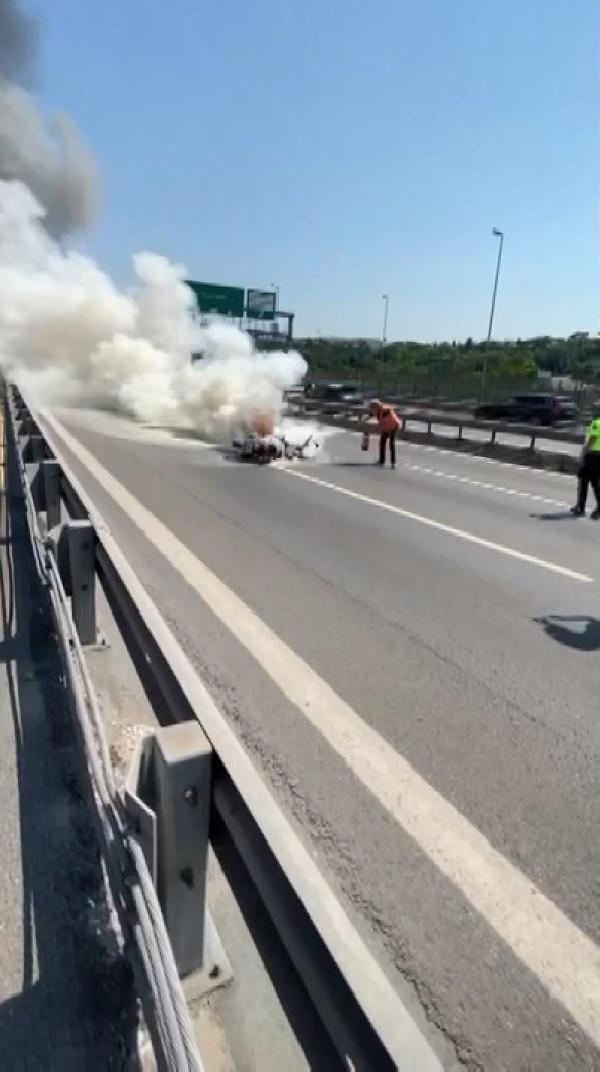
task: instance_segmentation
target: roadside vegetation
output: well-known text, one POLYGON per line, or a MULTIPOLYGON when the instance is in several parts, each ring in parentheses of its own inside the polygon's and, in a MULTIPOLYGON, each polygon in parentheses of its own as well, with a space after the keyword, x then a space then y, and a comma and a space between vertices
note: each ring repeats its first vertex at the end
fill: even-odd
POLYGON ((383 347, 373 340, 316 338, 299 339, 294 342, 308 362, 311 378, 344 380, 362 386, 372 386, 399 394, 453 398, 479 398, 483 366, 487 358, 487 398, 509 391, 537 389, 558 389, 563 378, 565 391, 583 392, 587 387, 600 386, 600 339, 579 335, 564 339, 547 337, 492 343, 467 341, 430 344, 407 341, 390 343, 383 347), (549 377, 554 377, 553 388, 549 377))

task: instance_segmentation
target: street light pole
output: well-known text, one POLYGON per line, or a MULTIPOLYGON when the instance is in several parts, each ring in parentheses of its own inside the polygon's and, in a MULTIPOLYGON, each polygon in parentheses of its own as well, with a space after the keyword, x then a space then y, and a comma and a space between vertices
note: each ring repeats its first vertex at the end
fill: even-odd
POLYGON ((389 296, 386 294, 382 294, 382 299, 384 302, 384 313, 382 335, 381 343, 380 352, 383 352, 387 339, 387 327, 389 303, 389 296))
MULTIPOLYGON (((491 340, 497 293, 502 254, 503 249, 504 233, 497 228, 493 228, 492 234, 500 239, 498 249, 498 253, 495 274, 493 291, 488 330, 487 339, 487 345, 491 340)), ((484 398, 486 385, 488 366, 488 352, 487 349, 484 355, 484 360, 482 372, 481 391, 480 396, 483 401, 484 398)))

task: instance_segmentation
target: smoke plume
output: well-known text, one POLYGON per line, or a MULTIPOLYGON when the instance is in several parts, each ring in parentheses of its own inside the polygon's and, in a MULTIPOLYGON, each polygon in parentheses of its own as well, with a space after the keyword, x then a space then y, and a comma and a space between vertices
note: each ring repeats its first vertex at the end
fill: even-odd
POLYGON ((248 334, 220 322, 202 328, 193 317, 194 297, 184 281, 185 269, 154 253, 139 253, 134 258, 136 285, 126 294, 89 258, 58 245, 43 226, 44 209, 24 183, 0 181, 0 364, 7 375, 21 384, 38 403, 94 406, 116 410, 146 422, 187 425, 218 441, 266 411, 280 412, 284 389, 299 381, 307 367, 298 353, 257 353, 248 334), (202 359, 192 364, 192 353, 202 353, 202 359))
POLYGON ((22 82, 29 76, 37 45, 37 28, 34 21, 21 10, 16 0, 0 0, 0 72, 5 79, 22 82))
POLYGON ((37 29, 15 0, 0 0, 0 367, 27 390, 37 403, 93 406, 120 411, 142 421, 192 426, 213 439, 222 439, 266 411, 279 415, 284 389, 298 381, 307 365, 296 353, 257 353, 249 336, 221 322, 201 328, 194 316, 194 296, 184 282, 185 270, 156 254, 140 253, 134 257, 135 287, 123 293, 92 260, 66 247, 65 236, 87 225, 94 213, 96 201, 96 167, 74 124, 65 115, 56 115, 47 126, 30 94, 24 88, 36 53, 37 29), (203 359, 192 364, 192 354, 200 353, 203 359))
POLYGON ((57 238, 85 228, 95 217, 98 200, 96 166, 74 123, 66 115, 58 114, 46 123, 32 97, 23 87, 33 66, 37 42, 37 29, 34 22, 25 14, 14 0, 0 0, 0 178, 7 180, 20 180, 26 184, 45 209, 44 225, 51 234, 57 238))

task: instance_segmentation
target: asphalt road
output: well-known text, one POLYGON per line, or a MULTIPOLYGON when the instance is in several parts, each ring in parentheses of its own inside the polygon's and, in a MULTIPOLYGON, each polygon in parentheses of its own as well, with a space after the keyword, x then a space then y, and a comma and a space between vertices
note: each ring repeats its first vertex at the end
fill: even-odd
POLYGON ((465 1068, 531 1072, 600 1069, 599 765, 598 668, 600 633, 598 602, 600 524, 566 515, 575 493, 573 478, 402 443, 396 473, 368 465, 354 433, 332 434, 318 462, 263 468, 245 465, 184 435, 140 428, 104 414, 61 413, 62 425, 105 467, 93 474, 69 446, 64 449, 133 565, 321 863, 350 906, 366 939, 402 989, 411 985, 432 1024, 443 1031, 465 1068), (193 585, 170 534, 155 535, 156 518, 204 565, 193 585), (118 506, 114 490, 122 485, 152 516, 118 506), (259 643, 263 628, 271 631, 271 648, 259 643))

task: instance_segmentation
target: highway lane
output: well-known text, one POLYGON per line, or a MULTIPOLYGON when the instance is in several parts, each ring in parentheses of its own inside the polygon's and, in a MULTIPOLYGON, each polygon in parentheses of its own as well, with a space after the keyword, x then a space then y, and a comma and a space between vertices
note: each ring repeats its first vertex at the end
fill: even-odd
MULTIPOLYGON (((396 474, 365 466, 354 435, 330 437, 322 463, 286 471, 242 466, 189 440, 138 430, 111 418, 70 414, 64 422, 109 470, 296 653, 401 757, 573 923, 581 934, 597 940, 598 739, 595 667, 600 640, 597 612, 597 549, 600 527, 589 521, 538 521, 532 512, 563 513, 573 485, 565 478, 402 445, 396 474), (487 541, 475 545, 447 528, 487 541), (377 500, 404 512, 382 510, 377 500)), ((279 689, 265 671, 81 465, 76 468, 214 693, 304 831, 312 847, 356 909, 367 937, 385 961, 414 984, 429 1015, 449 1035, 467 1066, 495 1069, 595 1068, 598 1056, 581 1029, 547 993, 542 973, 525 966, 509 940, 498 937, 497 916, 474 906, 462 874, 450 883, 415 837, 410 837, 335 748, 279 689)))

